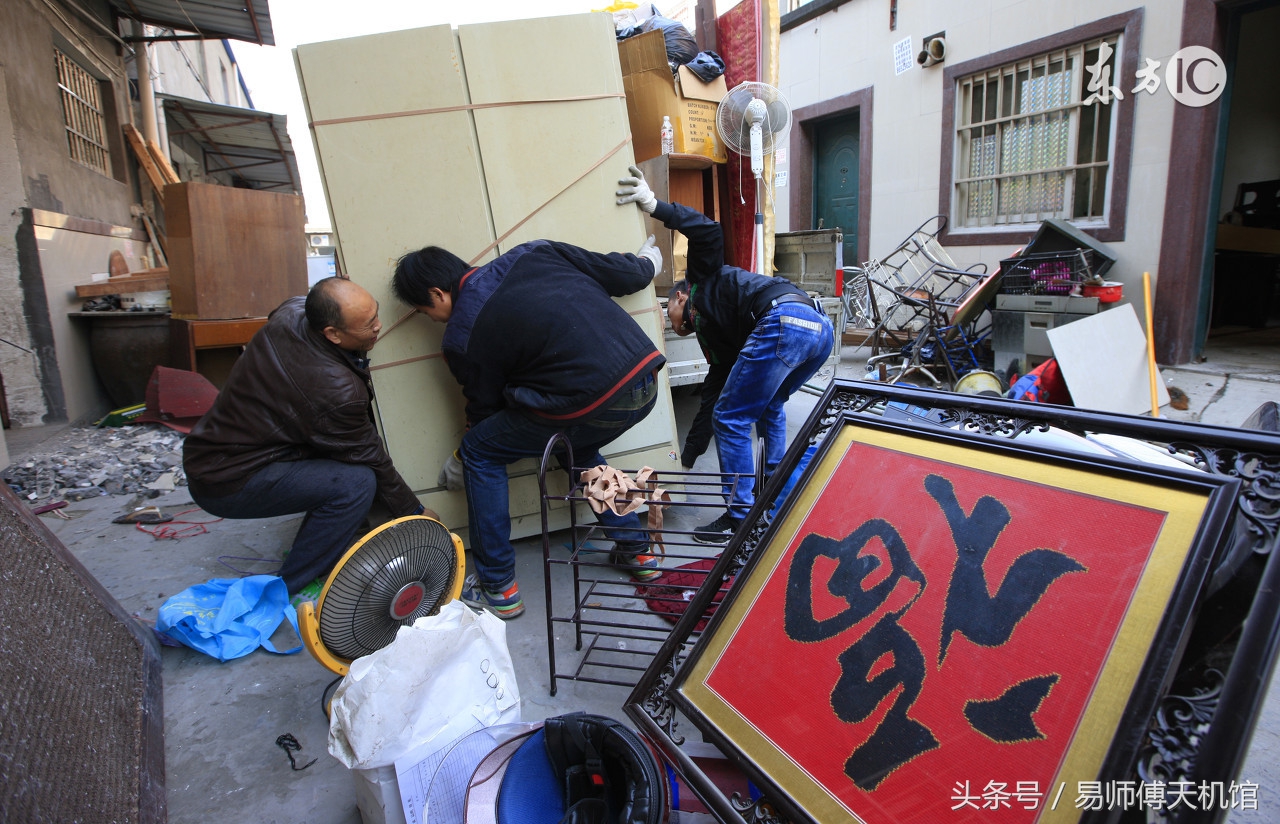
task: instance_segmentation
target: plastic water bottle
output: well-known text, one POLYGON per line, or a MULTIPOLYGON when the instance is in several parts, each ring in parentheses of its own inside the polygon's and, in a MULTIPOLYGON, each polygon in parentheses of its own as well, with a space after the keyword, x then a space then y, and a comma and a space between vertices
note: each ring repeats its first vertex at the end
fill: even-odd
POLYGON ((661 154, 671 154, 674 150, 674 128, 670 121, 669 116, 664 116, 661 131, 661 154))

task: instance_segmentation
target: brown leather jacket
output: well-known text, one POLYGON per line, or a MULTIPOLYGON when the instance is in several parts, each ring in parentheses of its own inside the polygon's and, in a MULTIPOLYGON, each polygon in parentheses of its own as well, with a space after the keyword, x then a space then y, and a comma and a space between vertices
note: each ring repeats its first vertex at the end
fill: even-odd
POLYGON ((238 491, 250 476, 273 462, 321 458, 370 466, 377 476, 379 498, 395 517, 413 514, 419 510, 419 501, 394 467, 375 426, 372 414, 370 373, 357 367, 341 349, 310 328, 304 314, 305 297, 294 297, 281 304, 238 359, 211 409, 201 418, 184 442, 184 467, 190 486, 199 496, 222 497, 238 491))

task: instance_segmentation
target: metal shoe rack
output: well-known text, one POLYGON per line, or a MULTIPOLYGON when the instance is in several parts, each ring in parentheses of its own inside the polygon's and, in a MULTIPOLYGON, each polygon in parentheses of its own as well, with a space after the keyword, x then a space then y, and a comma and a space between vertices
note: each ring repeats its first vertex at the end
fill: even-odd
MULTIPOLYGON (((638 583, 608 562, 613 545, 596 522, 579 523, 581 505, 589 502, 579 478, 588 467, 574 466, 571 445, 559 434, 549 441, 539 467, 550 692, 554 697, 560 680, 634 687, 680 616, 679 608, 690 601, 709 570, 688 570, 687 583, 671 583, 672 572, 679 566, 716 557, 723 547, 694 542, 692 530, 664 528, 650 532, 652 551, 661 561, 664 575, 650 583, 638 583), (573 629, 574 649, 582 655, 569 672, 557 670, 556 633, 567 625, 573 629), (557 502, 569 503, 568 544, 553 546, 549 520, 550 507, 557 502), (561 465, 551 460, 560 449, 570 470, 571 483, 567 495, 549 492, 546 475, 561 465), (673 606, 669 622, 647 606, 646 602, 673 606), (557 568, 568 568, 572 585, 567 589, 557 568), (660 539, 666 554, 657 548, 660 539), (553 587, 553 572, 559 588, 553 587)), ((672 497, 668 506, 700 510, 693 513, 696 523, 710 521, 725 510, 721 478, 727 478, 735 487, 741 476, 716 473, 662 471, 649 478, 672 497)), ((637 512, 644 527, 646 507, 637 512)), ((634 477, 635 470, 623 470, 634 477)))

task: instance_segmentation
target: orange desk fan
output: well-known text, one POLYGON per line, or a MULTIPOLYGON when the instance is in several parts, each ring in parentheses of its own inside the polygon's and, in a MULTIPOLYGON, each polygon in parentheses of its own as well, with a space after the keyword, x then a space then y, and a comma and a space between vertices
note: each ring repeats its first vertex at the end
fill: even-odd
POLYGON ((299 611, 299 630, 306 648, 323 666, 345 677, 351 661, 389 645, 400 628, 423 616, 434 614, 442 604, 459 597, 463 586, 465 559, 462 541, 437 520, 422 515, 399 518, 382 525, 360 539, 339 559, 315 603, 303 602, 299 611))

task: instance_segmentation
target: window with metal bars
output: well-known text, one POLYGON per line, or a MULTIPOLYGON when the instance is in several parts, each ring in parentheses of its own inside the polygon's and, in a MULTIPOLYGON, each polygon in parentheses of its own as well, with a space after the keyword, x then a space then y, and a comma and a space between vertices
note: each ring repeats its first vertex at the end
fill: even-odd
POLYGON ((99 81, 60 49, 55 48, 55 57, 70 157, 75 161, 91 168, 105 175, 111 173, 104 115, 99 81))
POLYGON ((960 78, 956 90, 955 218, 959 228, 1008 227, 1038 223, 1046 218, 1064 218, 1087 224, 1105 220, 1114 140, 1112 124, 1116 95, 1095 95, 1097 78, 1116 78, 1117 34, 1038 55, 960 78))

